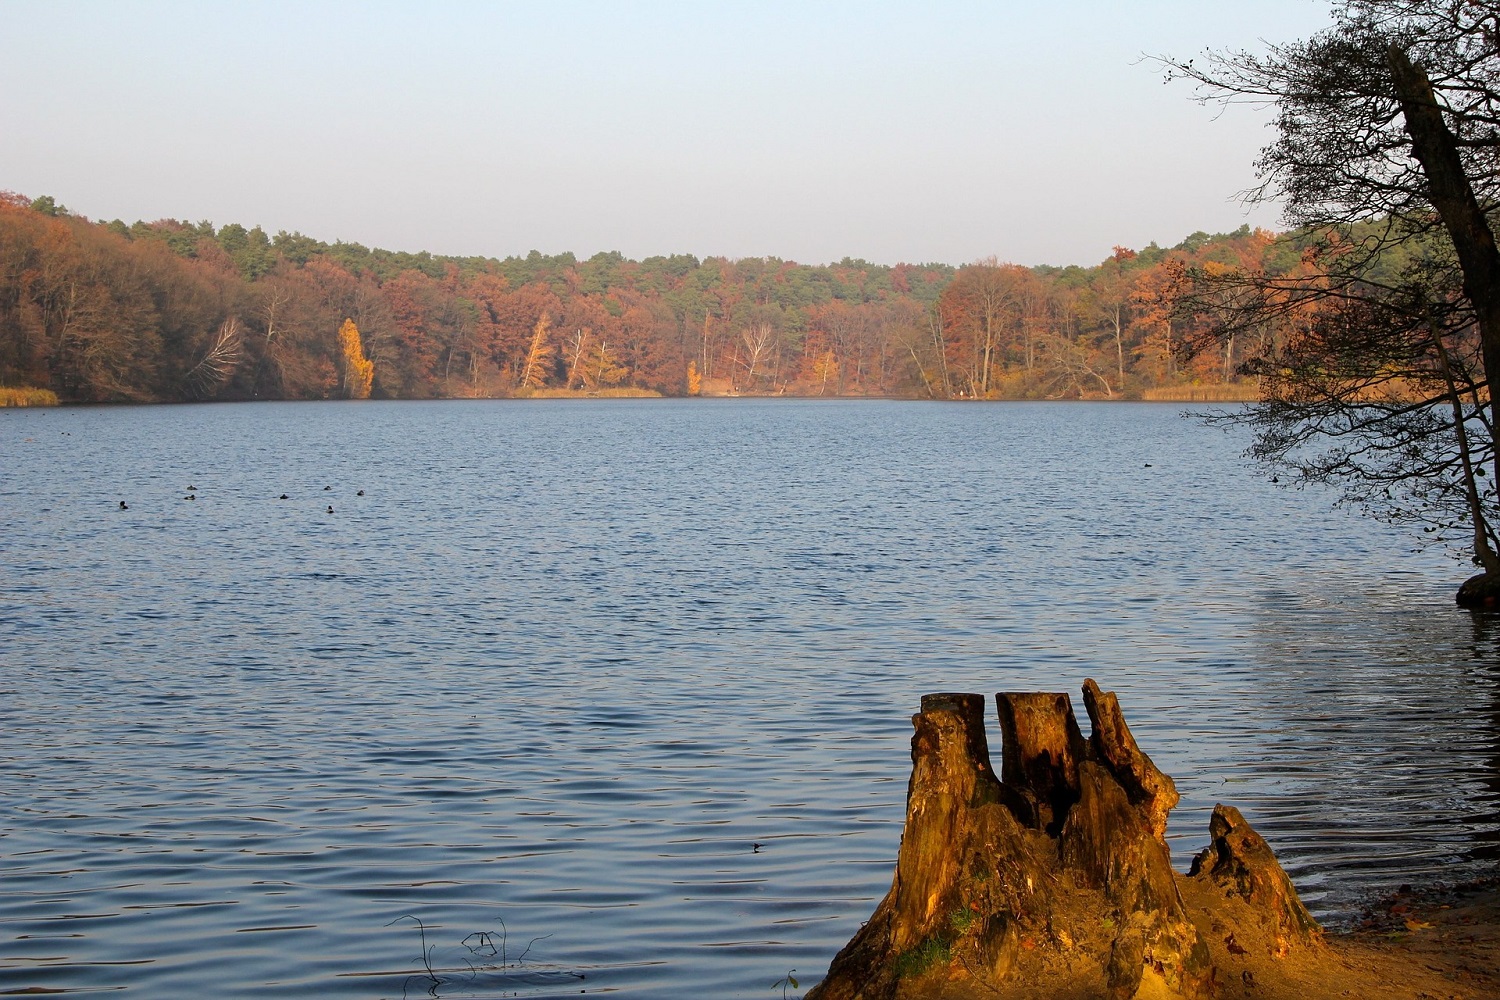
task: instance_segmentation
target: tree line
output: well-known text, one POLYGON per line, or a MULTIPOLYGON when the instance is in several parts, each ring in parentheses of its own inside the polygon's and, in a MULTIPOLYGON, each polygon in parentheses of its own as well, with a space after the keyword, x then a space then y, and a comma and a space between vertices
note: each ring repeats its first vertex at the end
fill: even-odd
POLYGON ((818 267, 771 258, 657 256, 634 262, 617 253, 487 258, 396 252, 231 224, 91 221, 44 197, 34 198, 0 194, 0 386, 50 389, 66 402, 115 402, 270 399, 496 397, 545 393, 605 394, 623 389, 671 395, 859 395, 935 398, 1129 398, 1193 385, 1234 386, 1242 353, 1233 343, 1216 357, 1181 355, 1197 321, 1175 314, 1171 298, 1192 266, 1284 268, 1285 244, 1263 230, 1194 235, 1173 248, 1120 249, 1096 267, 1023 267, 991 260, 958 267, 941 264, 882 265, 853 259, 818 267))

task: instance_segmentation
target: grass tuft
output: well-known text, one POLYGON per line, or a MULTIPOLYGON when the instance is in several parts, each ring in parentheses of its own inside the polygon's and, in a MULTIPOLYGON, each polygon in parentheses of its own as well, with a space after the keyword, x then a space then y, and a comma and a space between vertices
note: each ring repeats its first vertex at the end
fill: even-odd
POLYGON ((919 976, 938 965, 947 963, 951 957, 951 943, 940 937, 933 937, 923 941, 920 945, 901 954, 897 959, 896 966, 897 975, 902 978, 919 976))

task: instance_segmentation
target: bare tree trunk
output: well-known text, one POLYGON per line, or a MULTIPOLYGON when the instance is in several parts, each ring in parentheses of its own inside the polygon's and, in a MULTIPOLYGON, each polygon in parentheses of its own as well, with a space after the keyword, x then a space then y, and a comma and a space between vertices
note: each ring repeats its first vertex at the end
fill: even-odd
POLYGON ((1500 559, 1489 544, 1489 531, 1484 513, 1468 435, 1463 403, 1451 368, 1448 353, 1439 330, 1434 325, 1430 329, 1439 368, 1447 385, 1463 473, 1465 494, 1472 524, 1474 553, 1487 574, 1500 574, 1500 559))
POLYGON ((705 311, 703 326, 702 343, 702 377, 710 380, 713 376, 711 341, 712 337, 711 332, 710 315, 705 311))
POLYGON ((1123 388, 1125 375, 1123 360, 1123 337, 1121 308, 1117 304, 1114 309, 1112 318, 1115 344, 1117 353, 1117 373, 1120 384, 1123 388))
MULTIPOLYGON (((1454 134, 1448 129, 1428 75, 1397 46, 1388 49, 1388 60, 1412 149, 1427 181, 1428 193, 1456 250, 1463 276, 1463 291, 1475 309, 1487 383, 1500 374, 1500 250, 1466 173, 1454 134)), ((1500 481, 1500 449, 1494 457, 1496 481, 1500 481)))
POLYGON ((952 397, 952 385, 947 362, 946 339, 940 307, 934 304, 929 315, 929 327, 937 354, 940 374, 943 398, 948 399, 952 397))
POLYGON ((580 363, 583 353, 584 330, 580 328, 577 332, 573 346, 572 359, 569 369, 565 388, 571 390, 577 377, 580 363))
POLYGON ((292 297, 280 287, 272 286, 262 311, 265 319, 265 333, 263 341, 262 362, 256 373, 253 390, 258 396, 260 389, 260 375, 267 361, 272 365, 275 371, 278 395, 285 395, 285 366, 278 338, 283 331, 278 327, 278 315, 282 306, 287 304, 292 297))
MULTIPOLYGON (((1448 127, 1426 71, 1413 63, 1402 48, 1392 45, 1386 55, 1413 152, 1426 178, 1429 196, 1455 248, 1463 278, 1463 290, 1474 309, 1480 339, 1491 426, 1495 425, 1493 381, 1500 373, 1500 250, 1466 173, 1455 136, 1448 127)), ((1475 555, 1484 562, 1485 573, 1465 582, 1458 593, 1458 603, 1465 606, 1494 606, 1500 603, 1500 577, 1492 566, 1493 556, 1487 544, 1477 545, 1475 555)), ((1494 449, 1493 474, 1500 483, 1500 449, 1494 449)))
POLYGON ((917 367, 919 374, 928 393, 929 398, 935 398, 936 394, 933 389, 933 380, 928 374, 917 353, 913 344, 908 343, 907 347, 914 363, 917 367))
POLYGON ((977 394, 980 398, 987 398, 989 387, 993 338, 992 325, 992 317, 987 313, 984 320, 985 336, 982 367, 977 394))

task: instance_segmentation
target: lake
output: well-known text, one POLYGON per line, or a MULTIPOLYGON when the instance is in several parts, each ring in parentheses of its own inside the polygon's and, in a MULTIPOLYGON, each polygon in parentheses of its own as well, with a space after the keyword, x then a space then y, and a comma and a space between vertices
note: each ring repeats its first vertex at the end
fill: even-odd
POLYGON ((1331 509, 1328 494, 1276 488, 1243 463, 1244 435, 1204 427, 1168 405, 739 400, 267 404, 0 411, 0 988, 155 997, 577 997, 776 999, 773 983, 794 968, 805 991, 889 887, 902 820, 912 714, 926 691, 1068 690, 1080 712, 1084 677, 1115 691, 1140 742, 1184 794, 1169 831, 1180 864, 1202 847, 1214 802, 1236 804, 1269 840, 1316 914, 1338 923, 1396 885, 1492 873, 1500 846, 1500 624, 1452 605, 1466 566, 1438 552, 1413 552, 1411 534, 1331 509))

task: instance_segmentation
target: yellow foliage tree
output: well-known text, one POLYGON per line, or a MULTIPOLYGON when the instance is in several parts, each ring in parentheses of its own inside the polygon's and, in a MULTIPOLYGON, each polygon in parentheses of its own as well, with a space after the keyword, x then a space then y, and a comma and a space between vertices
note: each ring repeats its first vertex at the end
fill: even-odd
POLYGON ((812 366, 813 378, 820 380, 820 395, 825 395, 829 379, 838 379, 839 366, 836 356, 832 350, 827 350, 817 357, 812 366))
POLYGON ((346 318, 339 331, 339 342, 343 362, 345 395, 351 399, 368 399, 371 393, 373 378, 373 362, 366 358, 363 352, 360 334, 355 323, 350 319, 346 318))
POLYGON ((693 396, 697 396, 701 394, 701 389, 702 377, 694 360, 690 360, 688 364, 687 373, 687 381, 688 395, 693 396))
POLYGON ((540 388, 546 383, 548 363, 551 359, 553 350, 547 336, 550 326, 550 318, 543 314, 536 323, 520 385, 524 388, 540 388))
POLYGON ((592 390, 616 385, 629 375, 629 370, 618 363, 608 350, 606 343, 601 340, 591 345, 584 357, 584 362, 579 371, 586 387, 592 390))

